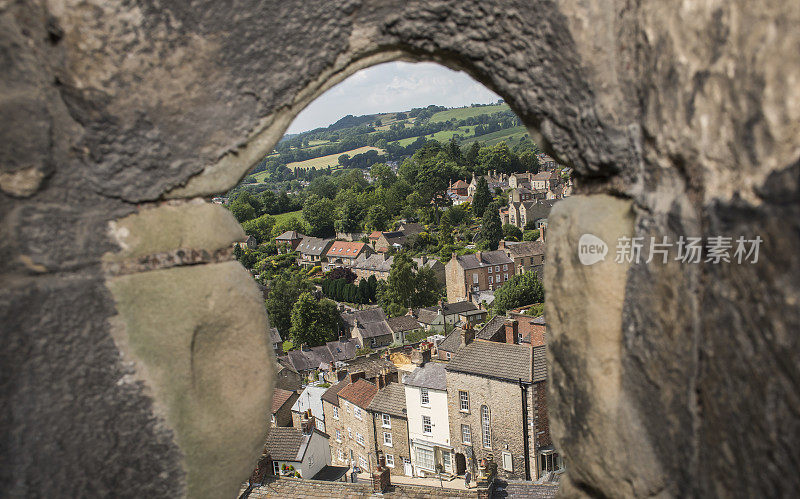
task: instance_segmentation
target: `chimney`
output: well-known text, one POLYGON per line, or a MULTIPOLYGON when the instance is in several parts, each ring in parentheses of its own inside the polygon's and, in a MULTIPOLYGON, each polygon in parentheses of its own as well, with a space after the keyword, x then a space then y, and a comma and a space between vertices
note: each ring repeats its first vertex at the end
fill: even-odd
POLYGON ((386 368, 382 369, 377 377, 376 382, 378 389, 381 389, 386 386, 387 382, 387 377, 386 368))
POLYGON ((473 341, 475 336, 475 332, 471 325, 469 325, 462 330, 461 337, 461 346, 465 346, 469 344, 473 341))
POLYGON ((518 324, 516 320, 507 320, 505 323, 505 342, 511 344, 517 343, 516 338, 517 340, 518 324))
POLYGON ((421 258, 421 261, 423 265, 427 263, 428 259, 427 255, 423 255, 421 258))
POLYGON ((423 367, 425 363, 431 359, 431 349, 423 349, 422 344, 419 349, 413 349, 410 356, 410 359, 413 364, 419 367, 423 367))
POLYGON ((349 379, 351 384, 355 383, 358 379, 362 379, 365 378, 365 373, 364 371, 361 371, 357 372, 349 372, 349 379))
POLYGON ((476 257, 479 263, 483 262, 482 261, 482 251, 477 251, 475 254, 476 257))
POLYGON ((310 434, 313 427, 309 416, 310 410, 309 411, 303 412, 301 416, 301 430, 303 434, 310 434))

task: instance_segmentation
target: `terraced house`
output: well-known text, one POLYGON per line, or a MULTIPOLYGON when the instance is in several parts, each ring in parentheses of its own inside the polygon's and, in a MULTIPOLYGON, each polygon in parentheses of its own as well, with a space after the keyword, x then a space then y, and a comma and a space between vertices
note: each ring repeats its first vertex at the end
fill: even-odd
POLYGON ((376 465, 374 428, 371 414, 366 410, 379 390, 377 386, 351 373, 349 379, 336 385, 327 392, 323 399, 323 409, 326 421, 330 422, 329 440, 331 456, 331 462, 337 465, 357 466, 364 471, 370 471, 376 465), (333 396, 337 398, 336 403, 332 402, 333 396))
POLYGON ((379 389, 367 408, 372 420, 374 433, 375 451, 383 453, 386 459, 386 464, 392 475, 412 475, 409 466, 411 459, 409 447, 409 432, 404 385, 394 382, 390 382, 379 389))
POLYGON ((322 265, 322 269, 325 271, 331 270, 337 267, 351 267, 359 256, 363 255, 368 256, 374 252, 368 244, 361 242, 335 241, 329 248, 325 254, 326 260, 322 265))
POLYGON ((478 339, 459 349, 446 366, 446 378, 450 433, 458 464, 463 459, 467 467, 473 469, 479 460, 493 454, 500 476, 507 479, 536 480, 545 473, 556 470, 561 464, 550 439, 545 398, 546 367, 544 346, 533 347, 478 339))
POLYGON ((447 300, 452 303, 467 300, 472 301, 481 291, 492 291, 500 287, 514 275, 515 271, 514 261, 509 258, 504 251, 498 250, 494 251, 481 251, 468 255, 458 255, 454 254, 446 266, 447 300))

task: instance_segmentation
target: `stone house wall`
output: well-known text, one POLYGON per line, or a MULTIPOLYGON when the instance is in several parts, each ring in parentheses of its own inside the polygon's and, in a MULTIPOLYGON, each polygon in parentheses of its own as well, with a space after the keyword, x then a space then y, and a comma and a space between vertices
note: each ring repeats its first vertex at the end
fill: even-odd
POLYGON ((411 458, 410 454, 408 432, 408 424, 407 419, 392 415, 390 415, 391 429, 382 428, 382 413, 378 412, 373 412, 371 417, 374 427, 375 436, 374 434, 375 450, 383 452, 394 457, 394 466, 389 468, 392 475, 404 475, 403 462, 403 458, 411 458), (392 447, 384 445, 383 432, 391 432, 392 436, 392 447))
POLYGON ((292 412, 291 409, 292 406, 299 396, 295 392, 279 409, 276 413, 273 414, 274 418, 274 423, 271 419, 271 427, 289 427, 293 426, 292 412))
POLYGON ((361 408, 362 419, 357 418, 354 411, 355 405, 351 404, 340 398, 339 412, 342 437, 342 443, 337 442, 335 432, 329 440, 332 454, 332 462, 339 466, 347 464, 350 457, 350 451, 353 451, 354 461, 349 463, 352 468, 353 464, 360 466, 359 456, 364 457, 367 461, 370 470, 374 468, 375 464, 374 450, 375 446, 374 433, 371 415, 365 408, 361 408), (345 464, 338 460, 338 449, 343 451, 345 464), (364 445, 357 443, 357 433, 362 434, 364 441, 364 445))
POLYGON ((470 425, 473 451, 477 462, 491 453, 498 464, 498 473, 503 479, 525 479, 523 436, 521 394, 519 386, 515 383, 448 371, 446 375, 451 442, 455 452, 467 455, 462 439, 462 425, 470 425), (490 409, 491 447, 487 449, 482 444, 481 408, 484 404, 490 409), (502 453, 505 449, 512 453, 513 471, 509 473, 502 468, 502 453), (469 412, 462 412, 460 408, 459 391, 468 391, 470 405, 469 412))

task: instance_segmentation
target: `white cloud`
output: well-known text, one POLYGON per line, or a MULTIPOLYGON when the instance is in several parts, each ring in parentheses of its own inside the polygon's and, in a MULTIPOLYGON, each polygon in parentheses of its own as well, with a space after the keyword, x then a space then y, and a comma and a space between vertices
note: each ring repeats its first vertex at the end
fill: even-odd
POLYGON ((434 63, 418 63, 390 62, 359 71, 318 98, 299 114, 286 133, 296 133, 328 125, 348 114, 358 115, 407 110, 432 104, 453 107, 468 105, 474 103, 486 103, 498 100, 498 96, 464 73, 454 71, 434 63))

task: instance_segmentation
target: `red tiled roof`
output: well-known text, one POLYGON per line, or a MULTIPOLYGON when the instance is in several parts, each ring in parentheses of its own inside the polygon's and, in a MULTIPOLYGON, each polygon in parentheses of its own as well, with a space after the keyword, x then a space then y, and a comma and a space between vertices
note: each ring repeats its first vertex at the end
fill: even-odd
POLYGON ((468 186, 468 184, 463 180, 460 179, 453 184, 453 188, 467 188, 468 186))
POLYGON ((359 242, 335 241, 326 254, 329 256, 347 256, 354 257, 362 251, 367 243, 359 242))
POLYGON ((338 394, 340 398, 342 398, 362 408, 366 408, 372 400, 378 391, 376 385, 367 381, 362 378, 351 384, 341 389, 338 394))
POLYGON ((278 388, 276 388, 273 394, 272 405, 271 413, 276 413, 289 399, 294 393, 294 392, 278 388))
POLYGON ((381 232, 376 230, 377 231, 373 231, 369 236, 369 239, 379 239, 382 233, 381 232))

